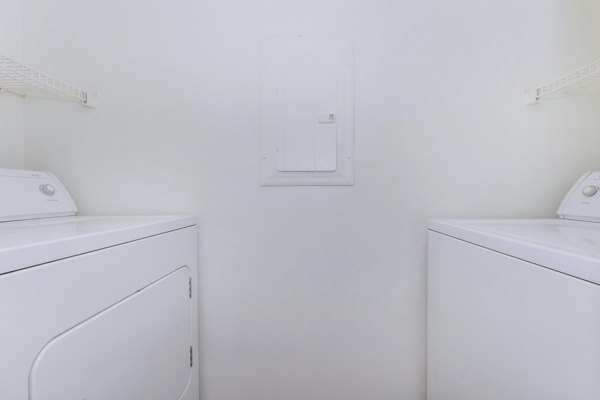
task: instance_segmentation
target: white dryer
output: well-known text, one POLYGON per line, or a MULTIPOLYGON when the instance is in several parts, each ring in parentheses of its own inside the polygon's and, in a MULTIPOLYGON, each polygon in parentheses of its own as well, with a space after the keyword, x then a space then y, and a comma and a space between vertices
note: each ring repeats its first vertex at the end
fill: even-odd
POLYGON ((0 270, 0 399, 13 400, 197 400, 199 395, 197 361, 198 335, 197 256, 197 230, 195 217, 97 217, 75 216, 77 209, 69 194, 56 178, 47 172, 0 170, 0 221, 0 270))
POLYGON ((559 219, 537 220, 437 220, 429 222, 428 264, 428 400, 599 400, 600 396, 600 226, 600 173, 586 173, 568 193, 559 210, 559 219))

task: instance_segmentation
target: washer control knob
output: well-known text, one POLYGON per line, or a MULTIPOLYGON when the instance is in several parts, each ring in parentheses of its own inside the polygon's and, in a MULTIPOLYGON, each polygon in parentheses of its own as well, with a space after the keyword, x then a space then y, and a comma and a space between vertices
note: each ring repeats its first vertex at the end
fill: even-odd
POLYGON ((48 184, 44 184, 39 186, 39 188, 42 193, 48 196, 53 196, 55 193, 55 187, 52 185, 48 184))
POLYGON ((591 197, 597 194, 599 187, 597 186, 587 186, 582 189, 582 194, 587 197, 591 197))

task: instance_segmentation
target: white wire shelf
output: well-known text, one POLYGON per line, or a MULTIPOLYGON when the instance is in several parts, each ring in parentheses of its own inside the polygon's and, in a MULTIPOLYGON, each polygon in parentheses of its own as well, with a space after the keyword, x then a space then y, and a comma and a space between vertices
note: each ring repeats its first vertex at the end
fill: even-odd
POLYGON ((553 81, 543 85, 528 93, 528 103, 532 104, 545 99, 555 98, 571 94, 600 94, 600 59, 591 63, 558 78, 553 81))
POLYGON ((59 79, 53 77, 2 55, 0 55, 0 91, 9 92, 21 96, 65 101, 76 102, 89 107, 94 107, 96 97, 81 89, 59 79))

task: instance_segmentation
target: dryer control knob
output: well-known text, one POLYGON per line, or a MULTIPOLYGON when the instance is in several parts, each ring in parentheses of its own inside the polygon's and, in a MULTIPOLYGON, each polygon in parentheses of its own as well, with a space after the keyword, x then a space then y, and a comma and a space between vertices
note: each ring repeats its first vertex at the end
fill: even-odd
POLYGON ((42 193, 49 196, 53 196, 55 193, 55 187, 49 184, 43 184, 45 185, 40 185, 40 187, 39 188, 42 193))
POLYGON ((582 190, 582 194, 587 197, 591 197, 597 194, 599 187, 597 186, 587 186, 582 190))

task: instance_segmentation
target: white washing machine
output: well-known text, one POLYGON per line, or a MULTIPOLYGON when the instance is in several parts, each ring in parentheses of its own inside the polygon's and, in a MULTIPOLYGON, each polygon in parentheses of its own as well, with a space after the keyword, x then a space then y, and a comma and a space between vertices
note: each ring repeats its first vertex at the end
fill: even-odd
POLYGON ((600 223, 600 172, 586 173, 568 193, 559 209, 559 219, 537 220, 436 220, 429 223, 428 269, 428 400, 600 400, 600 223))
POLYGON ((0 170, 0 249, 0 400, 197 400, 199 396, 197 361, 198 335, 197 256, 197 230, 195 217, 95 217, 75 216, 77 209, 69 194, 56 178, 47 172, 0 170))

